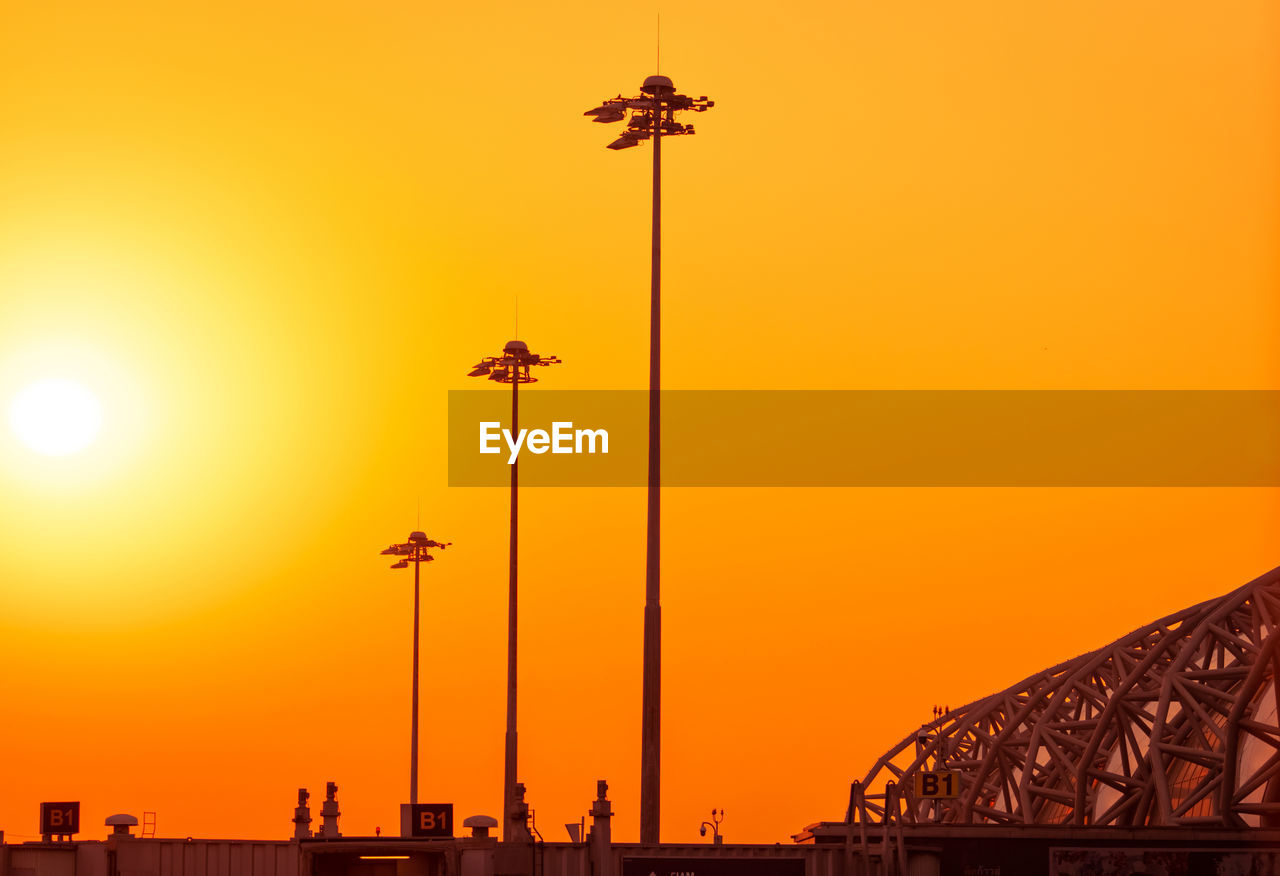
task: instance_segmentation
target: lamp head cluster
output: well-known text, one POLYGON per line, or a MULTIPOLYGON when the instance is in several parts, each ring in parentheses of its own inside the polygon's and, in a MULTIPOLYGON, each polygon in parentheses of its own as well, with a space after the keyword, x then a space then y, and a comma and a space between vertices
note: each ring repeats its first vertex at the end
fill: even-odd
POLYGON ((443 550, 453 543, 440 543, 429 538, 421 531, 410 532, 407 542, 402 544, 393 544, 380 552, 381 555, 396 556, 401 558, 389 567, 395 569, 407 568, 412 563, 430 562, 436 559, 429 554, 429 550, 435 548, 443 550))
POLYGON ((704 112, 715 104, 705 96, 694 98, 677 93, 671 79, 656 74, 647 78, 641 86, 642 97, 624 98, 619 95, 584 113, 598 123, 627 122, 622 135, 606 147, 616 150, 632 147, 653 136, 656 129, 661 137, 696 133, 693 126, 675 121, 675 113, 683 111, 704 112))
POLYGON ((557 356, 542 356, 530 352, 524 341, 512 340, 505 345, 501 356, 483 358, 467 375, 471 377, 486 377, 490 380, 501 383, 517 383, 524 384, 538 382, 530 373, 531 367, 543 367, 563 363, 557 356))

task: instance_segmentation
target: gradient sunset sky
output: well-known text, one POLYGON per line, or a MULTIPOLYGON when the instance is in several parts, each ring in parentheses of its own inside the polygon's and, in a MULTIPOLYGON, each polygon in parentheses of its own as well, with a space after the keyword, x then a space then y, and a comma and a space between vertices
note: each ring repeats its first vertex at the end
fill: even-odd
MULTIPOLYGON (((868 2, 617 4, 0 2, 0 402, 47 375, 80 380, 103 400, 103 435, 82 454, 45 458, 0 433, 0 826, 9 841, 34 838, 40 800, 82 800, 85 839, 104 835, 107 814, 156 810, 160 836, 288 838, 297 787, 339 783, 343 833, 394 832, 407 784, 411 572, 392 572, 377 551, 416 528, 455 545, 424 573, 421 800, 455 802, 457 815, 500 814, 506 628, 506 491, 446 487, 446 391, 476 386, 465 371, 515 335, 565 360, 540 387, 641 389, 647 378, 649 148, 605 150, 616 131, 581 114, 655 72, 655 15, 662 12, 661 68, 683 92, 715 99, 692 136, 665 145, 664 378, 670 389, 1280 389, 1280 8, 1269 2, 868 2)), ((724 808, 728 842, 782 842, 809 822, 842 817, 849 783, 942 704, 963 704, 1280 565, 1280 492, 1273 489, 670 489, 664 494, 664 841, 692 841, 711 807, 724 808)), ((587 812, 598 777, 609 780, 618 840, 637 839, 645 497, 642 489, 541 489, 522 493, 520 778, 547 840, 587 812)))

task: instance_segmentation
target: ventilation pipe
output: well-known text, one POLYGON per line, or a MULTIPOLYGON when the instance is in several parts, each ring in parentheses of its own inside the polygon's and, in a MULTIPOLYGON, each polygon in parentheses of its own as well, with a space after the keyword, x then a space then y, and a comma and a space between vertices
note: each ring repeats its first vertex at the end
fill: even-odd
POLYGON ((306 788, 298 788, 298 802, 293 820, 294 826, 294 839, 306 839, 311 837, 311 831, 309 826, 312 821, 308 805, 309 793, 306 788))
POLYGON ((608 786, 606 780, 597 780, 597 797, 591 808, 592 828, 590 835, 592 857, 596 876, 614 876, 613 858, 611 850, 611 805, 607 797, 608 786))
POLYGON ((338 786, 333 782, 326 782, 326 798, 321 808, 322 823, 320 835, 325 838, 336 838, 341 836, 338 827, 338 820, 340 813, 336 796, 338 786))

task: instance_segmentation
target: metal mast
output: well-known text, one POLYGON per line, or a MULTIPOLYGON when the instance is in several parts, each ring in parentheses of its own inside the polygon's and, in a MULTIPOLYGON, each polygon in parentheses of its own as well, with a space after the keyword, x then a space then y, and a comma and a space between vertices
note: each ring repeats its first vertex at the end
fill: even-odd
MULTIPOLYGON (((512 461, 510 468, 509 588, 506 723, 504 745, 503 842, 511 842, 514 837, 513 817, 517 782, 517 639, 518 617, 518 461, 512 461)), ((486 377, 492 381, 510 384, 512 389, 511 434, 519 434, 519 411, 518 388, 520 384, 537 382, 537 378, 531 376, 530 368, 558 364, 562 361, 554 356, 543 357, 530 352, 524 341, 512 340, 505 345, 502 356, 483 358, 467 376, 486 377)))
POLYGON ((420 604, 420 567, 423 562, 429 562, 436 559, 427 552, 432 548, 444 549, 452 543, 441 543, 430 539, 421 531, 410 532, 407 543, 393 544, 379 553, 402 557, 390 567, 403 570, 412 562, 414 569, 414 591, 411 716, 410 777, 410 804, 417 803, 419 686, 419 626, 420 604))
POLYGON ((640 838, 642 843, 659 843, 660 807, 661 685, 661 610, 660 606, 661 458, 661 141, 664 136, 694 134, 694 127, 675 122, 675 112, 687 110, 701 112, 715 105, 714 101, 677 94, 671 79, 657 74, 647 78, 641 86, 642 97, 610 99, 585 113, 601 123, 622 121, 630 115, 625 131, 607 147, 616 151, 634 146, 646 139, 653 138, 650 342, 650 358, 645 612, 644 617, 641 767, 640 838))

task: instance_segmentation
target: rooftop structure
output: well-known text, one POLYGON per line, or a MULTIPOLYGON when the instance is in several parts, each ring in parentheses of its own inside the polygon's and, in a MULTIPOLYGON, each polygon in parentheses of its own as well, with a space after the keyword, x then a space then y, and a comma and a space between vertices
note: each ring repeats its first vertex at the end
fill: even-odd
POLYGON ((854 784, 845 823, 890 822, 963 825, 1184 826, 1236 828, 1280 828, 1280 728, 1277 724, 1277 677, 1280 673, 1280 638, 1272 634, 1280 617, 1280 568, 1224 596, 1196 605, 1151 623, 1102 648, 1044 670, 1000 692, 944 714, 904 738, 878 760, 863 782, 854 784), (925 797, 917 780, 927 774, 953 776, 954 797, 925 797))

